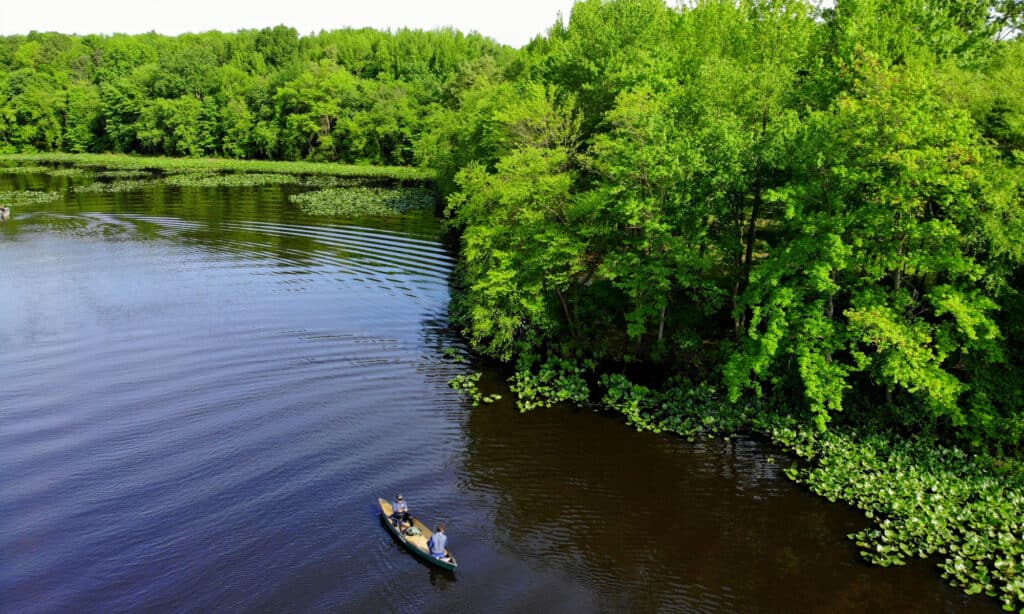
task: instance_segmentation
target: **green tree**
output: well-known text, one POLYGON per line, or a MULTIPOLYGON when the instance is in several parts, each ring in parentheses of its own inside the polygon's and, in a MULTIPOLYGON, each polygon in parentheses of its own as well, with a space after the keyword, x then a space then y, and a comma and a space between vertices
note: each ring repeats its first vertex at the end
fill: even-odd
POLYGON ((60 150, 63 144, 62 118, 65 110, 66 100, 62 88, 52 76, 40 73, 30 68, 21 68, 4 77, 2 91, 5 99, 2 103, 5 133, 2 139, 19 150, 38 151, 49 151, 60 150))
POLYGON ((322 160, 338 159, 337 154, 345 145, 336 141, 336 127, 351 112, 350 107, 357 94, 358 80, 345 69, 327 61, 311 66, 309 70, 279 89, 276 95, 277 107, 282 126, 281 139, 285 154, 290 158, 308 158, 322 160))
POLYGON ((774 191, 771 197, 786 208, 786 240, 771 250, 762 267, 757 270, 743 299, 753 314, 747 340, 727 364, 727 376, 734 398, 744 388, 797 379, 822 428, 832 413, 843 409, 849 389, 880 390, 889 405, 900 392, 907 423, 966 427, 971 419, 958 401, 970 385, 962 368, 967 356, 998 357, 1000 333, 992 317, 997 306, 987 264, 994 246, 982 230, 985 219, 1007 213, 1008 205, 984 174, 985 160, 995 154, 979 140, 973 124, 963 112, 948 108, 913 70, 886 69, 869 55, 860 64, 856 89, 838 99, 830 110, 814 113, 805 132, 801 177, 774 191))
POLYGON ((487 353, 507 360, 540 347, 560 331, 577 331, 568 294, 582 285, 578 276, 584 271, 587 243, 578 230, 588 227, 588 203, 573 198, 574 171, 571 164, 580 125, 572 119, 572 100, 559 104, 556 92, 533 84, 524 86, 518 101, 495 115, 493 129, 509 152, 500 158, 493 174, 481 163, 469 164, 456 178, 461 191, 451 196, 448 214, 462 231, 462 293, 454 313, 473 343, 487 353))
POLYGON ((67 91, 65 123, 64 121, 65 148, 76 153, 86 152, 94 150, 102 129, 103 106, 99 87, 89 82, 75 82, 67 91))
POLYGON ((625 296, 626 337, 637 341, 650 332, 658 343, 664 342, 670 299, 681 291, 690 303, 701 303, 708 313, 721 306, 720 296, 709 275, 713 261, 705 248, 708 238, 708 220, 713 214, 704 199, 695 198, 696 177, 707 170, 709 163, 693 137, 676 115, 678 89, 668 86, 664 92, 642 87, 621 93, 615 107, 604 116, 611 130, 595 137, 591 148, 592 166, 601 179, 593 194, 602 205, 603 232, 597 242, 602 246, 603 257, 596 272, 597 277, 608 281, 625 296))

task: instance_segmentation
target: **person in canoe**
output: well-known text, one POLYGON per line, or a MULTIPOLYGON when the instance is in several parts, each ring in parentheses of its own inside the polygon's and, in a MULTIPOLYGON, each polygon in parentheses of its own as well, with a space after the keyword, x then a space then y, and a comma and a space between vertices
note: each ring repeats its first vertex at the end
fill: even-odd
POLYGON ((410 514, 408 510, 408 506, 402 494, 398 493, 395 498, 396 499, 393 505, 393 512, 390 516, 395 527, 401 530, 403 523, 410 522, 410 514))
POLYGON ((447 559, 448 556, 446 547, 447 541, 447 537, 445 533, 445 525, 442 523, 438 523, 433 534, 428 542, 429 551, 431 556, 438 559, 447 559))

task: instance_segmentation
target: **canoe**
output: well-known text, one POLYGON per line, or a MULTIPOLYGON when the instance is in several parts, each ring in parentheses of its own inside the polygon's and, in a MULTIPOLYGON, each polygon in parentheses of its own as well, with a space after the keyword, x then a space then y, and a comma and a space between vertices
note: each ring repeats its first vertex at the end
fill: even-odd
POLYGON ((379 497, 378 501, 381 512, 381 519, 391 533, 408 549, 416 555, 431 564, 446 570, 454 572, 457 567, 457 562, 448 550, 448 560, 437 559, 429 554, 428 541, 433 534, 432 530, 419 520, 410 515, 413 526, 420 530, 421 535, 406 535, 399 531, 393 524, 390 519, 393 509, 392 503, 379 497))

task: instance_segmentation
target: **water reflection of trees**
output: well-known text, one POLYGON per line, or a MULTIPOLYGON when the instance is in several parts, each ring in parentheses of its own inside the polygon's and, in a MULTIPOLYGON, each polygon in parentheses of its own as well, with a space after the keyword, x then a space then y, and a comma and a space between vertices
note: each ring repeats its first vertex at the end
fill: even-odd
MULTIPOLYGON (((749 440, 685 443, 677 438, 632 432, 618 420, 583 410, 559 409, 520 414, 512 407, 507 390, 503 402, 471 410, 466 421, 467 446, 459 471, 462 489, 483 508, 492 510, 495 547, 554 570, 564 570, 601 596, 599 600, 613 610, 654 611, 704 610, 781 611, 860 610, 866 605, 942 608, 949 600, 931 569, 920 566, 883 576, 859 562, 845 534, 861 526, 859 515, 801 491, 782 476, 780 464, 766 461, 772 449, 749 440)), ((503 385, 495 374, 485 374, 482 387, 488 392, 503 385)))

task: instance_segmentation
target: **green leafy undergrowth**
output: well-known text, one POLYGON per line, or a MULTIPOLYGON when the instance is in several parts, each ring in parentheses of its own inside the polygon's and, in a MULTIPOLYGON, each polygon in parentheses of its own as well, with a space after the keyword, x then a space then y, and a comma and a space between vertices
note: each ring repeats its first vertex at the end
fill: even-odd
POLYGON ((331 216, 385 216, 396 215, 412 211, 432 208, 435 203, 435 197, 430 191, 420 188, 347 187, 349 188, 329 188, 290 196, 290 201, 299 206, 302 211, 310 215, 331 216))
POLYGON ((729 402, 724 391, 703 383, 695 386, 673 381, 665 391, 657 391, 641 385, 634 384, 621 374, 605 374, 598 380, 605 393, 600 402, 604 408, 620 413, 626 418, 627 422, 638 430, 674 433, 693 441, 698 435, 721 436, 729 437, 751 426, 757 416, 764 415, 765 408, 759 402, 756 407, 729 402))

